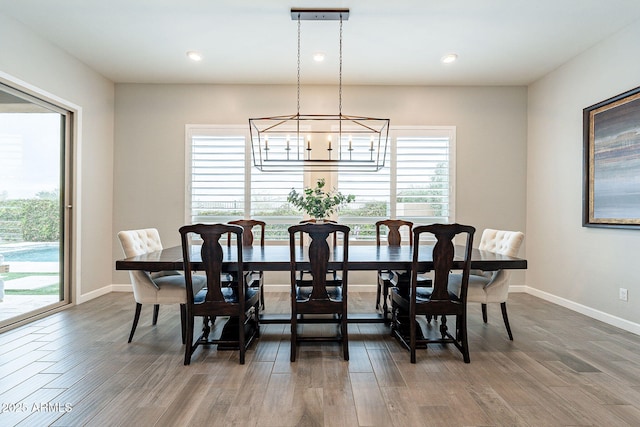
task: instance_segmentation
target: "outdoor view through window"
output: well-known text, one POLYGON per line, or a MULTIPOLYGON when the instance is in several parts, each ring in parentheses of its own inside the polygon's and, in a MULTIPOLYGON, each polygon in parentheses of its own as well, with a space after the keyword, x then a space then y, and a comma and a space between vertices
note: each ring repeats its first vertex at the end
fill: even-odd
POLYGON ((4 326, 59 303, 65 299, 61 265, 61 184, 64 125, 64 115, 17 95, 5 91, 0 88, 0 326, 4 326))

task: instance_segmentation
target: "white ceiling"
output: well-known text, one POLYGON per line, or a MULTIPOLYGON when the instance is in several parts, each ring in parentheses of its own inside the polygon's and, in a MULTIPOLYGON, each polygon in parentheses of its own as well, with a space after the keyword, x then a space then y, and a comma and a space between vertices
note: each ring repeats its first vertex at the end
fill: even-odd
MULTIPOLYGON (((290 8, 350 8, 350 17, 343 25, 343 84, 404 85, 527 85, 640 18, 640 0, 393 0, 310 1, 252 0, 0 0, 0 13, 21 22, 37 34, 62 48, 114 82, 165 83, 285 84, 296 82, 297 23, 291 19, 290 8), (460 59, 452 64, 442 64, 439 59, 448 52, 456 52, 460 59), (197 64, 186 57, 187 50, 199 50, 205 59, 197 64)), ((338 21, 302 21, 302 83, 338 83, 338 21), (323 63, 312 62, 311 57, 314 51, 324 51, 327 57, 323 63)))

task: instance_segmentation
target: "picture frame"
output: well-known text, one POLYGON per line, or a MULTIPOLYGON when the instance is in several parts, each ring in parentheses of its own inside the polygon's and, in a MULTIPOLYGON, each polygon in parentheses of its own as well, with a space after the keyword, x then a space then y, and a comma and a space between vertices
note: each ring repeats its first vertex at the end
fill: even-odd
POLYGON ((584 166, 583 177, 583 227, 640 228, 640 87, 638 87, 583 109, 584 166))

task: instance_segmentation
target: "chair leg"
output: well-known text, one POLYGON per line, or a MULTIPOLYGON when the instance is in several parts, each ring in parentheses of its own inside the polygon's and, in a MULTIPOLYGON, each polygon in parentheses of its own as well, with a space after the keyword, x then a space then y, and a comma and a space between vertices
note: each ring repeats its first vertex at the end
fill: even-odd
POLYGON ((290 361, 294 363, 296 358, 297 344, 297 314, 293 313, 291 320, 291 331, 290 335, 291 337, 290 361))
POLYGON ((349 360, 349 356, 348 333, 348 329, 347 318, 346 314, 343 314, 342 317, 341 325, 342 331, 341 330, 342 336, 343 352, 344 360, 347 361, 349 360))
POLYGON ((410 345, 410 363, 415 364, 416 362, 416 331, 416 320, 415 315, 410 313, 409 317, 410 345))
POLYGON ((487 323, 487 304, 483 304, 485 303, 481 304, 482 314, 483 322, 486 323, 487 323))
POLYGON ((246 316, 246 314, 243 309, 238 318, 238 329, 239 333, 238 337, 239 351, 239 363, 244 366, 245 363, 245 350, 246 352, 245 343, 245 329, 244 325, 246 316))
POLYGON ((186 341, 186 305, 184 304, 180 304, 180 308, 181 328, 181 332, 182 344, 184 345, 186 341))
POLYGON ((185 350, 185 354, 184 365, 190 365, 191 356, 193 351, 193 340, 194 318, 192 315, 186 315, 186 335, 185 350))
POLYGON ((138 326, 138 320, 140 320, 140 310, 142 310, 142 304, 140 304, 136 303, 136 311, 134 315, 133 316, 133 324, 131 327, 131 332, 129 335, 129 343, 133 339, 133 335, 136 331, 136 327, 138 326))
POLYGON ((382 296, 383 300, 383 306, 382 310, 383 314, 383 318, 385 319, 385 323, 388 323, 388 320, 387 320, 389 312, 388 303, 389 287, 390 289, 389 284, 385 281, 383 288, 383 292, 382 296))
POLYGON ((378 309, 380 309, 380 301, 381 289, 381 285, 378 281, 377 287, 376 304, 375 308, 378 309))
POLYGON ((501 303, 501 309, 503 318, 508 334, 510 340, 513 341, 513 338, 511 330, 508 319, 507 311, 506 306, 506 302, 502 302, 504 303, 501 303))
POLYGON ((156 326, 158 317, 159 311, 159 304, 155 304, 154 307, 152 325, 156 326))
POLYGON ((456 323, 460 325, 458 330, 461 345, 464 363, 470 363, 470 359, 468 341, 467 335, 466 318, 466 314, 458 316, 456 323))

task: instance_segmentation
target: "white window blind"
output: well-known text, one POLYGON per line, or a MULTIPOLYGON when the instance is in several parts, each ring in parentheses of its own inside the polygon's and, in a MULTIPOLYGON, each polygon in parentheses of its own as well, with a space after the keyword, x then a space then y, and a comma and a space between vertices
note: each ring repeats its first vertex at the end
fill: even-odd
POLYGON ((450 137, 416 137, 400 137, 396 138, 397 152, 396 158, 397 164, 395 204, 395 217, 422 224, 435 223, 450 223, 450 196, 451 178, 450 137))
POLYGON ((356 201, 341 210, 339 217, 339 221, 350 226, 352 230, 352 237, 359 240, 375 240, 375 222, 381 219, 393 218, 409 220, 416 224, 449 223, 454 221, 454 199, 455 155, 455 127, 438 127, 436 128, 409 128, 391 129, 390 155, 384 169, 375 173, 360 174, 352 173, 340 173, 338 179, 338 188, 342 193, 355 195, 356 201))
POLYGON ((287 197, 292 188, 301 191, 303 180, 303 170, 293 170, 289 173, 275 172, 262 172, 255 168, 251 168, 251 190, 250 194, 251 206, 251 217, 267 222, 265 237, 270 240, 288 240, 288 227, 300 221, 303 217, 291 207, 287 201, 287 197))
POLYGON ((191 181, 191 223, 210 223, 225 222, 244 217, 245 204, 245 136, 237 136, 191 135, 191 157, 190 161, 191 181))
POLYGON ((246 218, 266 221, 265 240, 288 240, 287 227, 302 220, 302 215, 292 209, 286 199, 292 188, 302 191, 303 183, 303 171, 294 169, 288 173, 272 172, 262 172, 251 166, 251 152, 248 140, 248 129, 243 126, 207 126, 187 125, 187 172, 186 183, 189 190, 187 199, 188 219, 192 223, 225 223, 231 220, 246 218))
POLYGON ((390 162, 387 161, 384 168, 374 173, 339 173, 338 182, 338 189, 345 195, 351 194, 355 196, 355 201, 345 206, 339 213, 339 222, 351 227, 351 238, 357 240, 375 240, 375 224, 377 220, 388 218, 391 214, 391 195, 390 162))

